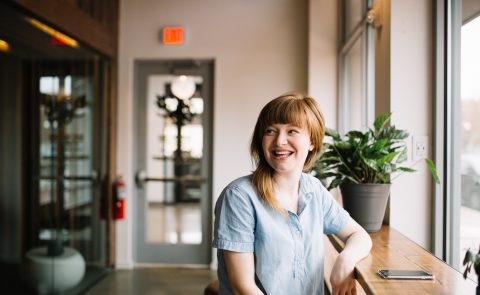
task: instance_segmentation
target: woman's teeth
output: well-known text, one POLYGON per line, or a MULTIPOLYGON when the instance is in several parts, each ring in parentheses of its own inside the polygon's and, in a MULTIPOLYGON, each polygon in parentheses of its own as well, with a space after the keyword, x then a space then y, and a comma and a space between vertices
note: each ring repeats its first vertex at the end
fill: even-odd
POLYGON ((274 154, 276 156, 287 156, 291 154, 293 152, 285 151, 275 151, 274 154))

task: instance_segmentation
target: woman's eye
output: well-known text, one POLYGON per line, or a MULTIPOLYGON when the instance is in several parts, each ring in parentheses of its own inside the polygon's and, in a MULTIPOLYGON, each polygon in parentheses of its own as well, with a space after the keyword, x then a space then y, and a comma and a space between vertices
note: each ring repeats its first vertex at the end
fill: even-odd
POLYGON ((298 134, 299 132, 299 131, 295 129, 292 129, 288 131, 290 135, 291 134, 298 134))
POLYGON ((274 134, 274 130, 270 129, 266 129, 264 133, 266 135, 270 135, 274 134))

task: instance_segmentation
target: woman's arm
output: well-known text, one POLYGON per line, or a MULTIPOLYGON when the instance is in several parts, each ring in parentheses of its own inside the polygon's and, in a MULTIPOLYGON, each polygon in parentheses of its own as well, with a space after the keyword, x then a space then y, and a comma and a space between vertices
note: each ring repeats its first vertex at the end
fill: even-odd
POLYGON ((260 289, 256 286, 255 281, 255 276, 254 253, 248 253, 236 252, 224 250, 223 253, 227 270, 228 276, 232 289, 235 294, 263 294, 260 289))
POLYGON ((347 294, 355 294, 356 285, 353 271, 356 263, 369 254, 372 246, 372 242, 370 237, 362 227, 349 216, 349 219, 341 230, 336 234, 341 240, 345 242, 345 246, 343 250, 339 255, 336 260, 332 270, 332 274, 330 279, 332 286, 332 295, 347 294))

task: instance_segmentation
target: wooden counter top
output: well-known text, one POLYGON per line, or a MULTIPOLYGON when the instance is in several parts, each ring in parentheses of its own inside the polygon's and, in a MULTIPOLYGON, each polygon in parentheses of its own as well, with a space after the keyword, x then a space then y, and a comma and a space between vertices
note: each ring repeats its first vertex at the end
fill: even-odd
MULTIPOLYGON (((371 254, 356 265, 356 278, 366 294, 465 294, 476 294, 476 283, 469 279, 464 280, 462 274, 418 245, 396 230, 388 226, 382 226, 381 231, 374 233, 370 233, 373 243, 371 254), (435 276, 435 280, 387 280, 382 278, 377 274, 377 270, 382 268, 397 269, 422 269, 431 273, 435 276)), ((329 236, 330 241, 337 251, 343 250, 343 244, 339 239, 334 236, 329 236)))

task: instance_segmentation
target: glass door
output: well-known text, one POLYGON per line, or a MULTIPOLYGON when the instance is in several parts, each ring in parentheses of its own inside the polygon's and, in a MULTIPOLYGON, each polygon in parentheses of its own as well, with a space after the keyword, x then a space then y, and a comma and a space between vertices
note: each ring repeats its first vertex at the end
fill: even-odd
POLYGON ((211 159, 212 93, 212 63, 204 61, 193 62, 183 61, 167 61, 163 62, 136 62, 136 115, 135 150, 137 175, 136 204, 136 261, 142 263, 206 264, 210 263, 211 217, 211 159))
POLYGON ((0 6, 0 44, 4 45, 0 51, 0 113, 1 143, 0 155, 1 171, 0 207, 8 217, 8 222, 0 221, 0 268, 6 283, 2 291, 9 294, 80 294, 106 273, 106 222, 101 219, 100 208, 103 191, 102 180, 106 178, 106 115, 106 79, 108 71, 108 61, 70 37, 32 17, 22 14, 2 2, 0 6))

